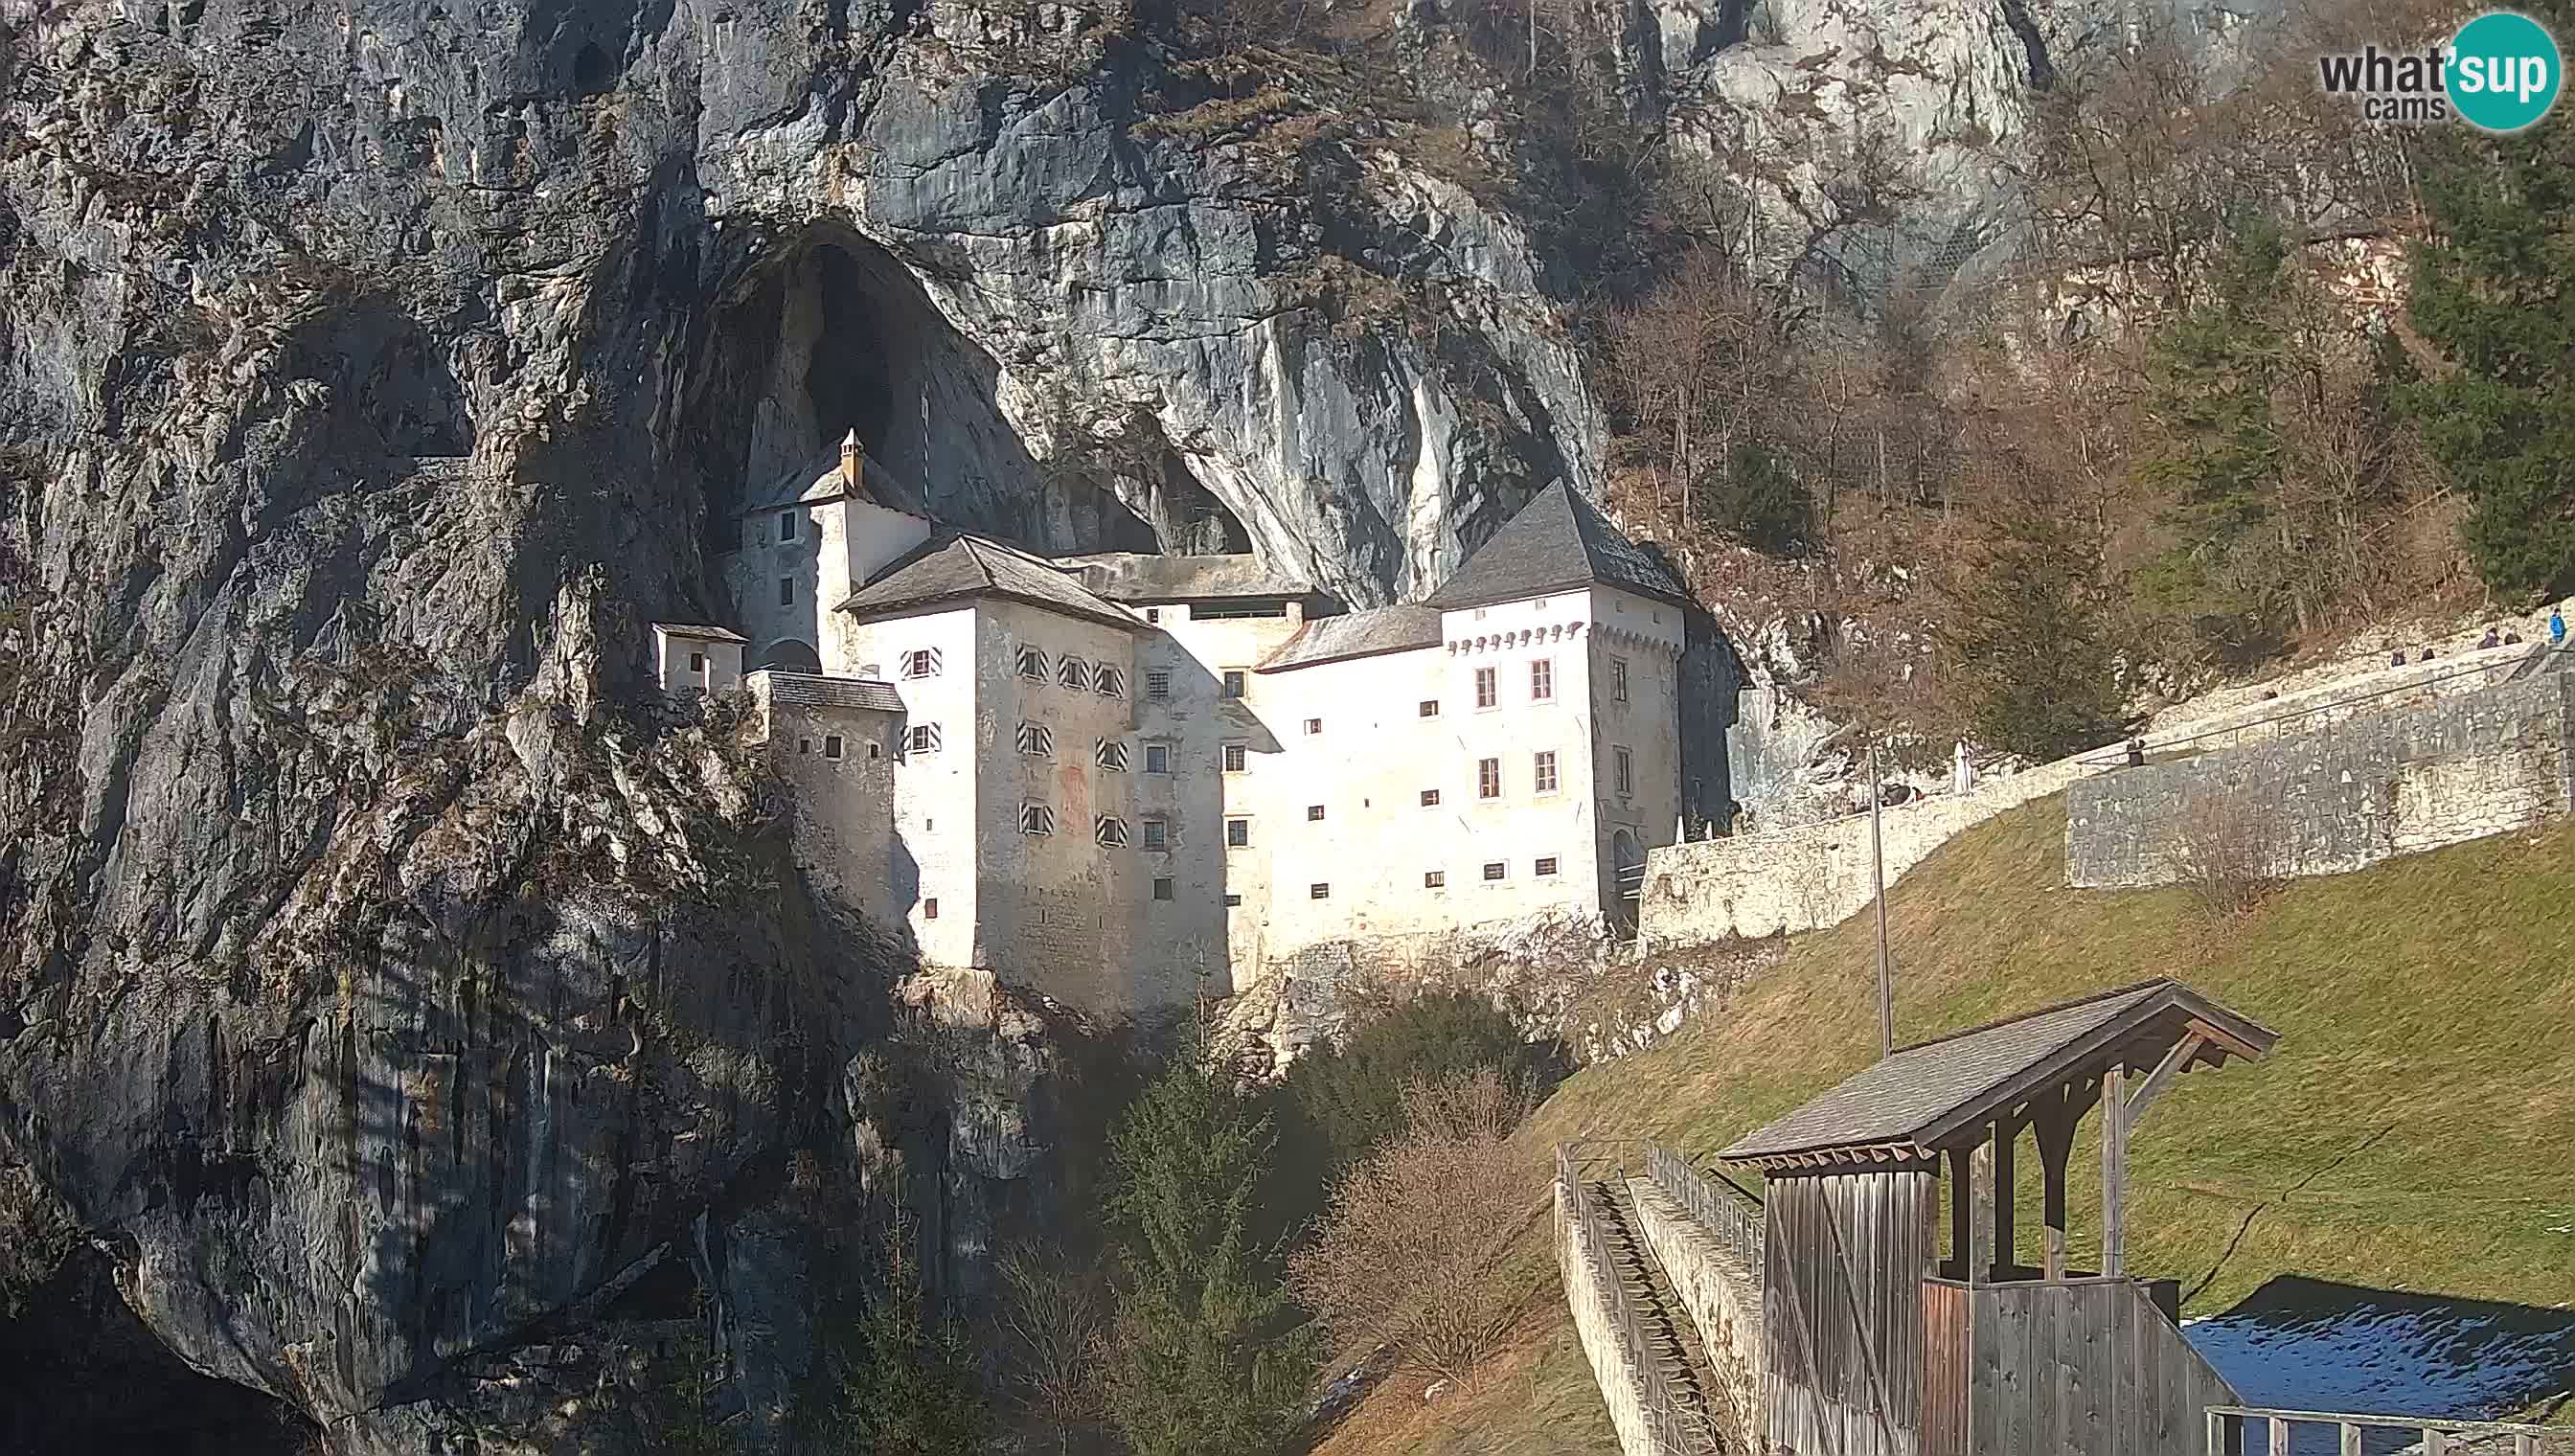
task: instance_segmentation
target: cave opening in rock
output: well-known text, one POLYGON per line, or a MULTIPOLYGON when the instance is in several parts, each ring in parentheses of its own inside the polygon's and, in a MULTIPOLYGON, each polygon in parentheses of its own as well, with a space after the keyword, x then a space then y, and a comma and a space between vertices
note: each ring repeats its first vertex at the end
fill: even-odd
POLYGON ((615 78, 615 71, 606 52, 595 42, 583 44, 575 58, 574 79, 576 93, 583 96, 601 95, 612 88, 615 78))

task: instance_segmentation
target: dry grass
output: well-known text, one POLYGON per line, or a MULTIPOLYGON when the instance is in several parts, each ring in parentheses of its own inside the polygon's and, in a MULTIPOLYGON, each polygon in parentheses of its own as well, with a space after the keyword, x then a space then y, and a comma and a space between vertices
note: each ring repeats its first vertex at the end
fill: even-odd
MULTIPOLYGON (((2188 887, 2098 892, 2062 888, 2062 797, 2029 804, 1969 832, 1908 875, 1892 894, 1898 1040, 1913 1040, 2147 976, 2172 974, 2281 1032, 2269 1059, 2183 1079, 2142 1125, 2133 1151, 2129 1262, 2139 1274, 2180 1277, 2194 1313, 2222 1309, 2277 1273, 2547 1306, 2575 1301, 2575 824, 2409 856, 2350 875, 2297 880, 2213 929, 2188 887)), ((1527 1158, 1540 1163, 1555 1140, 1589 1133, 1650 1135, 1703 1155, 1802 1101, 1873 1057, 1875 1033, 1870 927, 1864 919, 1790 941, 1784 961, 1654 1051, 1581 1071, 1556 1090, 1521 1134, 1527 1158)), ((1483 1384, 1425 1407, 1418 1389, 1380 1389, 1321 1449, 1336 1456, 1513 1456, 1616 1449, 1560 1302, 1534 1308, 1483 1384)), ((2074 1156, 2074 1262, 2088 1266, 2097 1253, 2097 1151, 2086 1142, 2074 1156)), ((1548 1256, 1542 1217, 1522 1237, 1528 1256, 1548 1256)))

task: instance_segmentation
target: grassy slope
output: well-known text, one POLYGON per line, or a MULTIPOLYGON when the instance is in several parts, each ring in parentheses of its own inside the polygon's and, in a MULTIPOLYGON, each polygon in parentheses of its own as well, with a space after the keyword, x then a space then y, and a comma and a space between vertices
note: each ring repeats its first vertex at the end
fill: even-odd
MULTIPOLYGON (((2575 824, 2407 857, 2360 873, 2298 882, 2246 917, 2211 925, 2184 890, 2097 892, 2062 888, 2063 799, 2051 797, 1981 825, 1918 867, 1891 895, 1899 1044, 2152 975, 2172 974, 2282 1033, 2268 1060, 2184 1077, 2143 1122, 2133 1146, 2128 1226, 2135 1272, 2180 1277, 2194 1312, 2215 1311, 2279 1273, 2548 1305, 2575 1302, 2575 1233, 2551 1231, 2575 1225, 2575 824)), ((1540 1108, 1527 1133, 1533 1166, 1555 1140, 1586 1134, 1647 1134, 1704 1155, 1863 1065, 1875 1054, 1872 923, 1867 917, 1791 941, 1784 963, 1653 1051, 1577 1073, 1540 1108)), ((1416 1385, 1379 1393, 1323 1449, 1341 1456, 1415 1451, 1450 1456, 1613 1451, 1566 1320, 1535 1307, 1521 1341, 1477 1387, 1424 1408, 1416 1385)), ((2074 1259, 2087 1267, 2097 1255, 2097 1150, 2086 1140, 2073 1162, 2074 1259)))

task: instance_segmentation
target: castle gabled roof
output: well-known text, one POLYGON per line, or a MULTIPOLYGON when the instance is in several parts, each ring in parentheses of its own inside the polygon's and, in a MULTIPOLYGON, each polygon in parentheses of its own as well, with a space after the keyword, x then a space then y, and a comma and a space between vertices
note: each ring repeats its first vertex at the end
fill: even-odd
POLYGON ((1272 567, 1255 554, 1176 555, 1118 552, 1058 558, 1059 566, 1080 570, 1085 584, 1104 597, 1121 602, 1158 603, 1273 598, 1294 600, 1316 594, 1311 584, 1272 567))
POLYGON ((1299 630, 1258 667, 1268 673, 1368 656, 1439 646, 1442 640, 1440 616, 1436 610, 1422 605, 1399 605, 1355 613, 1307 620, 1299 630))
POLYGON ((653 629, 671 637, 689 640, 697 640, 747 645, 750 639, 735 631, 720 626, 655 622, 650 625, 653 629))
POLYGON ((981 537, 954 535, 936 538, 896 559, 838 608, 863 620, 912 614, 941 605, 986 597, 1016 600, 1068 616, 1131 630, 1143 630, 1139 617, 1089 591, 1071 574, 1041 558, 981 537))
POLYGON ((767 680, 772 703, 783 706, 853 709, 902 715, 906 708, 895 685, 880 680, 819 675, 783 670, 763 669, 750 676, 767 680))
POLYGON ((1601 585, 1684 606, 1690 601, 1681 584, 1653 558, 1629 542, 1586 500, 1561 481, 1544 488, 1467 559, 1461 569, 1423 603, 1439 610, 1461 610, 1601 585))

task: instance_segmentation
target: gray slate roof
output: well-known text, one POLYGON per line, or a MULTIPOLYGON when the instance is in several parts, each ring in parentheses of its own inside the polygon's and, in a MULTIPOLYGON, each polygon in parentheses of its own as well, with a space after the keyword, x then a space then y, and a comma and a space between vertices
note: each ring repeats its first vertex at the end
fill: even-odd
POLYGON ((1307 621, 1299 631, 1258 667, 1262 672, 1277 672, 1323 663, 1439 645, 1442 641, 1440 612, 1423 605, 1402 605, 1307 621))
MULTIPOLYGON (((1742 1160, 1835 1149, 1910 1145, 1925 1153, 1946 1130, 1987 1120, 2029 1094, 2031 1074, 2044 1072, 2055 1080, 2087 1056, 2106 1054, 2168 1020, 2172 1042, 2182 1039, 2182 1025, 2193 1018, 2225 1030, 2258 1054, 2271 1046, 2276 1034, 2221 1008, 2172 979, 2159 979, 1974 1028, 1905 1048, 1851 1076, 1807 1103, 1720 1152, 1721 1159, 1742 1160)), ((2212 1047, 2206 1055, 2221 1059, 2224 1052, 2212 1047)))
POLYGON ((1045 560, 983 538, 961 535, 935 539, 895 560, 839 607, 863 620, 910 614, 942 604, 982 597, 997 597, 1021 601, 1069 616, 1133 630, 1143 629, 1140 618, 1085 589, 1074 577, 1045 560))
POLYGON ((767 677, 773 705, 865 710, 900 715, 907 710, 894 685, 879 680, 830 677, 772 669, 756 675, 767 677))
MULTIPOLYGON (((840 460, 837 443, 831 452, 809 465, 783 475, 764 487, 749 492, 737 513, 744 515, 773 510, 800 503, 819 504, 847 498, 850 494, 840 475, 840 460)), ((862 459, 862 500, 911 515, 921 514, 902 504, 912 496, 892 474, 871 455, 862 459)))
POLYGON ((1689 600, 1683 587, 1652 558, 1629 542, 1586 500, 1561 481, 1542 490, 1469 557, 1454 576, 1425 600, 1426 605, 1450 611, 1530 598, 1599 584, 1682 605, 1689 600))
POLYGON ((750 639, 737 632, 718 626, 654 622, 651 627, 668 635, 685 639, 747 644, 750 639))
POLYGON ((1141 553, 1103 553, 1058 559, 1061 565, 1078 568, 1087 587, 1102 596, 1120 602, 1160 603, 1247 598, 1301 598, 1314 593, 1312 585, 1269 567, 1256 555, 1161 555, 1141 553))

